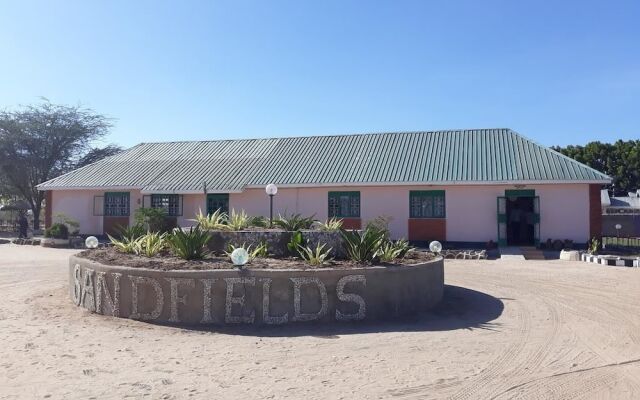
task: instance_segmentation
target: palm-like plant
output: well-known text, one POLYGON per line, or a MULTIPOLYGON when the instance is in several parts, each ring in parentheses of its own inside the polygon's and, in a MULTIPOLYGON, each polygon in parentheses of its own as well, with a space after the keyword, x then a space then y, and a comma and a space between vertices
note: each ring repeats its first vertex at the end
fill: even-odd
POLYGON ((312 225, 315 221, 314 216, 308 217, 304 217, 300 214, 293 214, 289 216, 278 215, 280 216, 272 222, 273 224, 287 231, 297 231, 306 229, 310 229, 312 225))
POLYGON ((379 256, 381 261, 386 262, 390 262, 404 257, 408 251, 413 249, 405 239, 400 239, 396 241, 385 241, 382 245, 379 252, 379 256))
POLYGON ((252 222, 252 218, 248 216, 244 210, 237 212, 234 210, 232 210, 229 216, 227 224, 229 229, 233 231, 238 231, 243 230, 249 227, 251 222, 252 222))
POLYGON ((354 261, 365 263, 373 263, 379 255, 380 250, 384 243, 386 235, 384 231, 375 228, 367 227, 363 232, 342 230, 341 232, 344 240, 344 245, 348 258, 354 261))
POLYGON ((227 224, 228 216, 227 214, 219 209, 210 214, 204 215, 200 208, 198 213, 193 221, 197 222, 201 227, 202 229, 209 230, 228 230, 229 228, 227 224))
POLYGON ((196 227, 191 227, 188 232, 177 227, 166 239, 171 249, 177 256, 186 260, 203 259, 207 251, 205 247, 210 238, 210 236, 207 231, 201 229, 199 225, 194 226, 196 227))
POLYGON ((331 231, 329 232, 337 231, 341 230, 343 225, 343 220, 339 218, 333 217, 331 218, 326 220, 324 223, 322 222, 319 223, 319 230, 324 231, 331 231))
POLYGON ((332 248, 325 250, 326 244, 321 245, 318 243, 315 249, 310 249, 312 248, 302 246, 298 246, 298 252, 301 258, 311 265, 317 266, 323 264, 330 259, 329 256, 332 248))
POLYGON ((165 233, 150 232, 145 235, 137 239, 134 243, 134 248, 135 254, 139 255, 143 255, 147 257, 153 257, 159 253, 166 248, 167 244, 167 239, 166 241, 167 234, 165 233))

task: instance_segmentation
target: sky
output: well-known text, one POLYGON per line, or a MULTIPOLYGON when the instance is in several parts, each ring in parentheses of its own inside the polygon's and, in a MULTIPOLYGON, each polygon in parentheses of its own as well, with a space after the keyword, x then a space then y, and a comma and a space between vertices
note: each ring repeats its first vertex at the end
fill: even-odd
POLYGON ((640 1, 348 1, 83 1, 0 1, 0 109, 39 102, 42 97, 59 104, 82 105, 113 118, 114 126, 106 141, 128 147, 140 142, 274 137, 451 129, 510 128, 544 145, 584 144, 594 140, 605 141, 640 139, 640 1))

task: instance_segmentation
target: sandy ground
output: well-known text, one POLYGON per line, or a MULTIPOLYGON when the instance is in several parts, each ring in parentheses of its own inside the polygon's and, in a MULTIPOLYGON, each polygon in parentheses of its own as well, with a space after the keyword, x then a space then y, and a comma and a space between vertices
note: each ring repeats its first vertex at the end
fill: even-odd
POLYGON ((242 398, 348 399, 359 398, 545 399, 640 398, 640 269, 606 267, 576 262, 546 261, 507 262, 501 261, 446 261, 446 296, 442 308, 415 320, 381 325, 345 325, 214 331, 187 330, 95 315, 74 307, 66 296, 66 258, 72 251, 5 245, 0 248, 0 398, 16 399, 35 398, 242 398))

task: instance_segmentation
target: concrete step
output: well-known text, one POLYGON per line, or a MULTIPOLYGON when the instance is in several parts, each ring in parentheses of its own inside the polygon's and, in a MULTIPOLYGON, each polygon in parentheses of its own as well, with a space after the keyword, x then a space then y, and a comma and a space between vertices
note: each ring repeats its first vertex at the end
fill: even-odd
POLYGON ((525 260, 525 258, 520 248, 508 246, 508 247, 499 247, 500 255, 500 260, 510 261, 514 261, 525 260))
POLYGON ((526 260, 545 260, 546 258, 543 251, 534 247, 521 247, 520 249, 523 255, 526 260))

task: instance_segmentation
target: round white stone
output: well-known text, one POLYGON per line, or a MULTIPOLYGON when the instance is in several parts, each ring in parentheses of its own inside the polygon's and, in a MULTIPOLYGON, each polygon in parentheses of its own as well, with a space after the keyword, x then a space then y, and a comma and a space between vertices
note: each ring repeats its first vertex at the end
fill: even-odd
POLYGON ((237 248, 231 253, 230 258, 234 265, 241 266, 246 264, 249 260, 249 255, 247 251, 243 248, 237 248))

